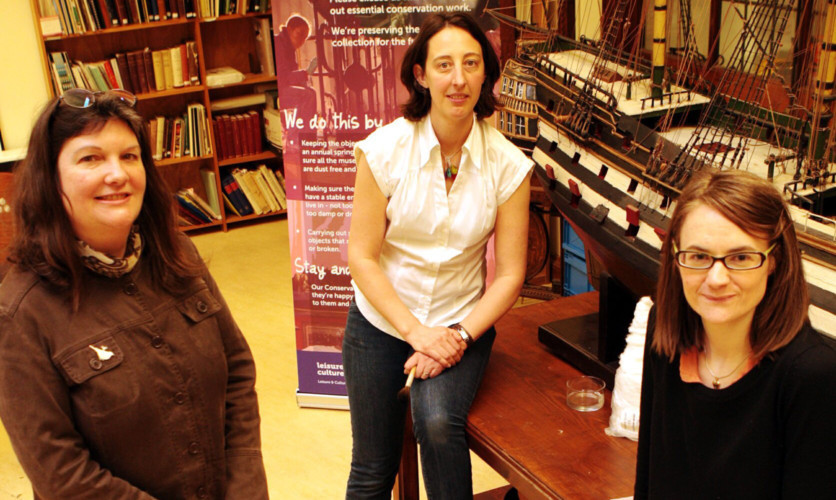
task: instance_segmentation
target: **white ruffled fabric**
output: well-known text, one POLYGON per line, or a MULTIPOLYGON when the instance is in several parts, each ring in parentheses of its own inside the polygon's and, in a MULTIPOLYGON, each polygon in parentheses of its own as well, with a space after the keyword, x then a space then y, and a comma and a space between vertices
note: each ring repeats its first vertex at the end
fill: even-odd
POLYGON ((609 436, 626 437, 636 442, 638 438, 642 375, 643 367, 643 358, 648 316, 653 303, 650 297, 645 296, 640 299, 636 306, 633 319, 628 331, 626 346, 619 359, 619 366, 616 372, 611 404, 612 409, 609 426, 604 432, 609 436))

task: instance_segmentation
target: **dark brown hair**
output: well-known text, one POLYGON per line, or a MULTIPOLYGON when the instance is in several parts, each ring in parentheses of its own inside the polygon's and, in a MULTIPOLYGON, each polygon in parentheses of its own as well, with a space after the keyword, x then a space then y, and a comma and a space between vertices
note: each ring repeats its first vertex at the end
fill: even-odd
POLYGON ((474 110, 478 119, 489 117, 500 106, 493 93, 493 88, 500 75, 500 64, 496 54, 485 34, 470 14, 464 13, 439 13, 428 16, 422 24, 418 35, 408 49, 401 64, 401 80, 409 92, 409 99, 400 107, 405 118, 412 121, 419 121, 429 113, 431 105, 431 97, 429 91, 420 84, 415 77, 413 68, 416 64, 426 70, 427 48, 430 39, 447 26, 455 26, 468 32, 480 44, 485 70, 485 79, 481 87, 480 96, 475 106, 474 110))
POLYGON ((171 293, 177 293, 187 279, 198 275, 202 266, 186 253, 176 226, 172 195, 153 162, 145 126, 141 117, 132 107, 110 93, 98 94, 93 105, 83 109, 61 104, 58 98, 48 103, 36 121, 31 133, 26 158, 15 168, 15 190, 13 204, 16 232, 10 247, 10 260, 21 268, 30 269, 58 288, 70 290, 75 305, 79 299, 84 268, 78 252, 77 239, 62 201, 64 197, 57 165, 58 156, 66 141, 83 134, 93 133, 102 129, 109 120, 122 120, 134 133, 139 143, 146 177, 146 186, 141 210, 137 220, 143 243, 141 265, 150 271, 154 283, 171 293))
POLYGON ((656 293, 656 318, 653 348, 659 353, 673 360, 674 356, 693 347, 703 348, 704 336, 701 319, 686 301, 680 275, 673 252, 673 243, 678 242, 683 221, 697 206, 704 205, 717 211, 748 234, 776 244, 764 265, 775 264, 768 278, 765 295, 756 308, 749 334, 749 341, 754 357, 759 358, 788 344, 807 321, 808 296, 796 234, 788 208, 782 196, 771 183, 748 172, 736 170, 713 171, 698 175, 687 185, 678 199, 662 249, 660 273, 656 293))

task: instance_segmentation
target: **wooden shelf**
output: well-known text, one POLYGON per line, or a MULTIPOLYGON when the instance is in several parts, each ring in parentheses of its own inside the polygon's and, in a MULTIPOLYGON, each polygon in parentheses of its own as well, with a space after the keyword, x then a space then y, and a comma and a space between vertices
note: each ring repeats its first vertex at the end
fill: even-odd
POLYGON ((236 87, 240 87, 264 83, 271 83, 276 84, 276 76, 272 75, 258 74, 245 74, 242 81, 233 83, 209 87, 208 88, 210 92, 218 90, 236 87))
POLYGON ((89 39, 113 34, 158 29, 179 25, 194 24, 195 18, 190 19, 170 19, 151 22, 130 24, 99 30, 67 35, 53 35, 43 38, 44 43, 59 42, 76 39, 89 39))
POLYGON ((272 12, 268 10, 267 12, 250 13, 242 14, 229 14, 220 16, 201 18, 198 20, 202 23, 209 23, 229 21, 233 20, 242 19, 259 18, 257 17, 271 16, 272 12))
POLYGON ((179 226, 180 231, 189 232, 203 229, 219 227, 223 225, 223 222, 220 220, 218 220, 213 222, 204 224, 184 226, 179 226))
POLYGON ((158 168, 198 162, 204 162, 208 160, 211 160, 215 157, 211 156, 203 156, 199 157, 189 156, 183 156, 178 158, 171 158, 160 160, 155 160, 155 164, 158 168))
MULTIPOLYGON (((170 89, 145 93, 139 93, 135 94, 138 101, 144 101, 182 95, 202 93, 206 89, 205 85, 200 85, 186 86, 170 89)), ((202 101, 202 96, 199 97, 202 101)))
POLYGON ((266 150, 261 153, 224 159, 225 160, 219 160, 218 165, 220 167, 225 167, 238 165, 252 162, 267 161, 273 161, 281 157, 271 150, 266 150))
MULTIPOLYGON (((221 181, 230 171, 226 167, 268 161, 271 169, 282 169, 281 154, 269 149, 262 153, 219 160, 212 122, 212 102, 253 93, 255 85, 270 84, 275 88, 276 76, 259 74, 258 59, 259 49, 254 25, 271 19, 271 11, 263 12, 225 15, 209 18, 181 18, 118 26, 78 34, 41 37, 41 21, 35 16, 35 29, 40 41, 42 65, 46 79, 51 82, 53 76, 49 56, 50 52, 66 52, 69 60, 90 63, 110 59, 118 53, 128 53, 147 49, 153 52, 181 45, 187 41, 195 44, 201 84, 148 92, 134 92, 137 96, 137 111, 148 120, 156 116, 175 117, 184 114, 190 104, 197 103, 205 105, 209 137, 212 143, 213 155, 197 157, 187 156, 154 161, 173 193, 182 189, 193 189, 196 194, 208 201, 207 192, 216 191, 222 219, 210 223, 181 227, 185 231, 218 228, 225 230, 229 224, 286 214, 286 211, 240 217, 227 213, 223 198, 221 181), (232 67, 245 75, 243 81, 210 89, 206 84, 206 73, 209 68, 232 67), (203 178, 207 170, 214 172, 215 188, 205 186, 203 178)), ((161 17, 165 14, 165 1, 158 0, 161 17)), ((38 12, 38 0, 30 0, 34 12, 38 12)), ((262 144, 268 144, 262 135, 262 144)), ((262 104, 248 107, 254 109, 262 104)))
POLYGON ((287 210, 280 210, 278 211, 272 212, 264 214, 255 214, 244 216, 239 216, 231 215, 227 216, 226 224, 232 224, 255 220, 268 217, 283 216, 287 214, 287 210))

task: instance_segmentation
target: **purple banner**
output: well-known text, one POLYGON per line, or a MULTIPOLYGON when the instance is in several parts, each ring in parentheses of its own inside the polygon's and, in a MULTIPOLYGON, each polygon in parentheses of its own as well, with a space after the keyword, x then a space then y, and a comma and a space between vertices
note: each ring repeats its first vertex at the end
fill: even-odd
POLYGON ((348 304, 353 296, 347 264, 347 248, 355 170, 353 145, 376 128, 400 116, 399 105, 408 95, 399 80, 399 68, 405 52, 414 39, 425 16, 429 13, 482 10, 486 1, 274 0, 272 5, 277 79, 283 131, 283 157, 286 182, 299 383, 299 392, 311 394, 346 395, 340 353, 348 304))

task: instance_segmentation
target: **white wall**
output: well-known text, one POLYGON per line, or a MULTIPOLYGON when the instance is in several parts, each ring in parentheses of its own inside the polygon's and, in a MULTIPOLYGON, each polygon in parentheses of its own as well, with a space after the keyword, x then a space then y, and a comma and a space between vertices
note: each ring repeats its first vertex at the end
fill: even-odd
POLYGON ((39 48, 30 0, 0 0, 0 68, 0 128, 5 149, 24 148, 28 141, 28 136, 36 114, 48 100, 48 89, 42 69, 39 48))

